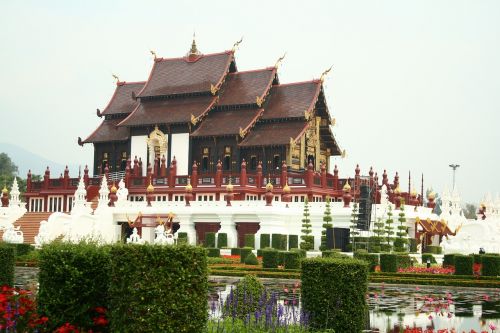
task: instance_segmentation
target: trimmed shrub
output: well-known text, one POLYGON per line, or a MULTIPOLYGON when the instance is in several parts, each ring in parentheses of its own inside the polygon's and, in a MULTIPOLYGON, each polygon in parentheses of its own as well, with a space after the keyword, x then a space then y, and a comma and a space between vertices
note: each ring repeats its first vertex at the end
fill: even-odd
POLYGON ((330 250, 322 251, 322 258, 332 258, 330 257, 337 258, 348 258, 348 256, 343 254, 337 249, 332 249, 334 250, 330 250))
POLYGON ((359 332, 364 328, 365 316, 367 311, 366 296, 368 281, 368 266, 366 262, 355 259, 313 258, 302 260, 302 266, 301 279, 302 283, 301 290, 301 298, 304 311, 310 314, 310 326, 314 329, 332 329, 336 332, 359 332))
POLYGON ((270 248, 266 248, 262 250, 263 268, 277 268, 278 264, 278 252, 276 249, 270 248))
POLYGON ((298 235, 288 235, 288 248, 290 249, 299 248, 298 235))
POLYGON ((218 233, 217 236, 217 248, 227 248, 228 244, 227 235, 227 233, 218 233))
POLYGON ((411 258, 408 254, 404 253, 397 253, 397 268, 408 268, 412 266, 413 266, 411 258))
POLYGON ((284 254, 287 252, 285 251, 278 251, 278 266, 283 266, 284 264, 284 254))
POLYGON ((380 256, 380 268, 382 272, 397 272, 398 269, 397 256, 396 254, 388 253, 381 253, 380 256))
POLYGON ((409 248, 410 252, 417 252, 417 239, 413 238, 410 238, 408 239, 409 243, 409 248))
POLYGON ((16 256, 21 256, 26 255, 35 250, 34 246, 27 244, 22 243, 20 244, 5 244, 7 245, 15 248, 15 252, 16 256))
POLYGON ((460 255, 456 255, 454 256, 455 266, 455 275, 472 275, 473 273, 473 257, 471 256, 460 255))
POLYGON ((245 259, 244 263, 247 265, 258 265, 259 263, 257 257, 252 253, 254 252, 250 252, 245 259))
POLYGON ((381 245, 381 252, 390 252, 392 249, 392 245, 383 243, 381 245))
POLYGON ((110 332, 201 332, 205 329, 208 317, 207 299, 208 293, 208 275, 206 250, 200 247, 188 246, 164 246, 145 244, 147 245, 122 245, 114 246, 111 250, 111 275, 109 291, 110 303, 110 332))
POLYGON ((406 246, 407 242, 406 239, 402 238, 396 238, 393 243, 395 253, 396 252, 407 252, 406 246))
POLYGON ((245 247, 240 249, 240 263, 244 263, 246 258, 248 255, 248 254, 252 252, 252 248, 248 247, 245 247))
POLYGON ((500 276, 500 256, 484 255, 482 257, 482 275, 485 276, 500 276))
POLYGON ((473 261, 474 259, 474 264, 481 264, 482 262, 482 255, 480 254, 472 254, 470 255, 474 258, 473 261))
POLYGON ((218 248, 206 248, 207 252, 207 256, 210 257, 220 257, 220 249, 218 248))
POLYGON ((15 259, 16 255, 15 248, 7 245, 3 243, 0 243, 0 286, 5 285, 14 286, 15 259))
POLYGON ((432 264, 437 264, 437 262, 435 258, 432 254, 427 253, 423 253, 421 257, 422 259, 422 263, 425 264, 426 264, 428 260, 432 264))
POLYGON ((443 267, 448 267, 453 266, 453 267, 455 266, 455 262, 454 258, 456 254, 445 254, 443 257, 443 267))
POLYGON ((260 237, 260 248, 262 249, 267 248, 271 246, 270 239, 270 234, 261 234, 260 237))
MULTIPOLYGON (((38 304, 41 313, 50 318, 49 325, 49 332, 67 322, 86 330, 91 329, 93 322, 92 318, 96 317, 95 307, 109 308, 109 300, 108 287, 110 279, 110 263, 109 246, 100 246, 90 243, 83 243, 76 244, 55 242, 42 247, 40 251, 38 282, 39 282, 38 304)), ((138 281, 137 277, 125 281, 129 290, 131 281, 138 281)), ((128 259, 122 258, 127 266, 131 264, 128 259)))
POLYGON ((299 257, 302 258, 306 258, 307 254, 307 251, 303 249, 296 248, 292 248, 291 247, 290 252, 295 252, 299 253, 299 257))
POLYGON ((378 267, 379 263, 379 257, 377 254, 369 253, 368 252, 359 250, 361 251, 356 251, 354 254, 354 258, 362 260, 367 262, 369 266, 368 266, 370 272, 374 272, 377 265, 378 267))
POLYGON ((240 255, 241 249, 239 248, 231 248, 231 254, 232 256, 236 255, 240 255))
POLYGON ((253 249, 255 248, 255 235, 253 234, 245 234, 244 237, 244 241, 245 247, 249 247, 253 249))
POLYGON ((277 234, 272 234, 272 239, 271 244, 272 242, 272 247, 278 250, 286 250, 287 244, 287 235, 277 234))
POLYGON ((442 252, 442 248, 439 246, 435 246, 429 245, 425 248, 424 253, 439 254, 443 253, 442 252))
POLYGON ((207 232, 205 235, 204 246, 208 248, 214 248, 216 247, 216 243, 215 238, 216 240, 216 234, 213 232, 207 232))
POLYGON ((177 243, 180 245, 181 244, 188 244, 188 234, 185 232, 179 232, 178 235, 177 243))
POLYGON ((291 252, 285 252, 283 253, 284 259, 284 268, 287 269, 299 269, 300 267, 300 263, 301 255, 299 252, 293 251, 289 251, 291 252))

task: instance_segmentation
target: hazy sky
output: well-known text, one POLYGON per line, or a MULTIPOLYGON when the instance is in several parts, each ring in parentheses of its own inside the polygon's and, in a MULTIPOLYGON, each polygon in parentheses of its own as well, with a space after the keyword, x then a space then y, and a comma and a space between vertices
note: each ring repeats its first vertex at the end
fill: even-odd
POLYGON ((274 65, 276 58, 288 52, 279 73, 281 83, 317 79, 332 63, 335 67, 325 82, 327 98, 332 116, 337 119, 336 138, 348 154, 347 159, 334 158, 342 177, 352 175, 357 162, 365 175, 371 165, 381 175, 385 167, 391 179, 398 170, 406 190, 409 169, 420 190, 420 175, 424 173, 426 188, 432 186, 439 192, 453 181, 449 163, 458 163, 457 184, 465 201, 478 202, 485 192, 500 192, 500 1, 351 1, 111 1, 0 1, 0 103, 1 141, 15 144, 61 163, 92 164, 93 146, 78 147, 76 139, 90 134, 101 121, 95 114, 95 109, 105 107, 115 88, 111 73, 117 73, 122 81, 146 80, 153 63, 149 50, 154 49, 160 57, 183 56, 188 50, 195 30, 199 49, 205 53, 227 50, 243 35, 245 39, 235 57, 240 70, 256 69, 274 65))

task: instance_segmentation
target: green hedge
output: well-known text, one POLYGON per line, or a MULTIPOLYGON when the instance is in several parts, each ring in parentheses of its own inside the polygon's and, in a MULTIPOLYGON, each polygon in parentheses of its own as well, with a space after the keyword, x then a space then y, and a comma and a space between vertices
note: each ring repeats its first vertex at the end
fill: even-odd
POLYGON ((377 265, 378 267, 379 263, 379 257, 377 254, 369 253, 365 252, 367 251, 356 251, 354 254, 354 258, 362 260, 367 262, 369 266, 369 270, 370 272, 374 272, 377 265))
POLYGON ((208 248, 215 248, 216 246, 216 234, 213 232, 206 232, 205 235, 204 246, 208 248))
POLYGON ((262 250, 262 258, 263 268, 277 268, 278 264, 278 251, 275 249, 270 248, 266 248, 262 250))
POLYGON ((206 250, 200 247, 188 246, 164 246, 148 245, 122 245, 114 246, 111 250, 111 275, 109 292, 110 298, 110 332, 201 332, 205 329, 208 317, 207 299, 208 295, 208 276, 206 250))
POLYGON ((218 233, 217 236, 217 248, 225 248, 228 246, 227 233, 218 233))
POLYGON ((244 262, 247 265, 258 265, 259 263, 257 258, 253 252, 250 252, 245 259, 244 262))
POLYGON ((255 235, 253 234, 245 234, 244 237, 244 243, 245 247, 249 247, 253 249, 255 249, 255 235))
POLYGON ((288 238, 288 249, 290 249, 299 248, 299 236, 297 235, 289 235, 288 238))
POLYGON ((337 258, 344 258, 349 257, 343 254, 337 249, 332 249, 334 250, 328 250, 322 251, 322 257, 324 258, 328 258, 332 257, 337 258))
POLYGON ((413 238, 410 238, 408 239, 409 243, 409 248, 410 252, 417 252, 417 239, 413 238))
POLYGON ((261 234, 260 237, 260 249, 262 249, 267 248, 271 246, 270 239, 270 234, 261 234))
POLYGON ((35 250, 34 246, 27 244, 22 243, 20 244, 12 244, 6 243, 7 246, 10 246, 15 248, 15 252, 16 256, 21 256, 26 255, 35 250))
POLYGON ((443 267, 448 267, 453 266, 453 267, 455 266, 455 262, 454 257, 458 254, 445 254, 443 257, 443 267))
POLYGON ((245 247, 240 249, 240 263, 244 263, 246 258, 251 251, 252 253, 252 248, 248 247, 245 247))
POLYGON ((271 243, 272 247, 278 250, 287 250, 287 235, 277 234, 272 234, 272 239, 271 243))
POLYGON ((299 253, 299 257, 302 258, 306 258, 307 254, 307 251, 303 249, 296 248, 292 248, 291 247, 290 252, 295 252, 299 253))
POLYGON ((381 253, 380 256, 380 268, 382 272, 397 272, 398 269, 397 256, 396 254, 388 253, 381 253))
POLYGON ((278 251, 278 266, 283 266, 284 264, 284 254, 287 252, 285 251, 278 251))
POLYGON ((482 255, 480 254, 471 254, 469 255, 473 257, 473 260, 474 264, 481 264, 482 262, 482 255))
POLYGON ((482 257, 482 275, 485 276, 500 276, 500 256, 484 255, 482 257))
POLYGON ((178 234, 178 238, 177 243, 180 244, 188 244, 188 234, 185 232, 179 232, 178 234))
POLYGON ((396 252, 409 252, 407 246, 407 240, 403 238, 396 238, 393 243, 395 253, 396 252))
POLYGON ((299 252, 293 251, 289 251, 291 252, 284 252, 284 268, 287 269, 296 269, 300 268, 300 263, 301 255, 299 252))
POLYGON ((460 255, 456 255, 454 256, 455 266, 455 275, 472 275, 473 273, 473 257, 471 256, 460 255))
POLYGON ((15 262, 16 252, 14 247, 9 246, 4 243, 0 243, 0 286, 5 285, 14 286, 14 278, 15 262))
POLYGON ((428 253, 423 253, 421 257, 422 260, 422 264, 426 264, 428 259, 431 264, 437 264, 437 262, 435 258, 432 254, 428 253))
POLYGON ((240 255, 241 249, 239 248, 231 248, 231 254, 232 256, 236 255, 240 255))
MULTIPOLYGON (((38 304, 41 313, 49 318, 50 331, 68 322, 87 331, 92 328, 92 318, 96 317, 95 307, 109 307, 109 300, 108 287, 110 279, 110 266, 111 258, 109 254, 110 247, 87 243, 76 244, 55 242, 51 244, 44 245, 40 251, 39 268, 39 274, 38 279, 39 283, 38 304)), ((131 279, 126 282, 129 287, 131 282, 138 279, 131 279)), ((123 259, 127 265, 131 263, 127 259, 123 259)))
POLYGON ((443 253, 442 252, 442 248, 439 246, 435 246, 429 245, 425 248, 424 253, 439 254, 443 253))
POLYGON ((397 265, 398 269, 401 268, 408 268, 414 265, 412 263, 412 258, 406 253, 397 253, 397 265))
POLYGON ((303 260, 301 276, 301 299, 304 311, 310 314, 310 326, 314 329, 332 329, 336 332, 359 332, 365 327, 365 316, 367 311, 366 296, 368 281, 368 266, 366 262, 355 259, 317 258, 303 260))
POLYGON ((210 257, 220 257, 220 249, 218 248, 206 248, 207 252, 207 256, 210 257))

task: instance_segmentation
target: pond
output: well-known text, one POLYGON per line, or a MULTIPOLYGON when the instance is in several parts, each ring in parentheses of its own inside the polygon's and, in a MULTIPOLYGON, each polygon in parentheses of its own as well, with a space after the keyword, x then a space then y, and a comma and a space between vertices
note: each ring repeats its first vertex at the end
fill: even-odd
MULTIPOLYGON (((399 286, 378 284, 380 285, 370 285, 367 297, 369 312, 366 323, 366 332, 400 332, 399 328, 412 327, 427 329, 431 328, 435 330, 455 328, 458 332, 474 330, 492 332, 489 328, 490 323, 500 328, 500 291, 496 289, 479 289, 450 287, 410 286, 399 286)), ((264 283, 269 291, 274 293, 290 314, 289 319, 300 318, 300 292, 297 283, 284 280, 265 280, 264 283)), ((236 279, 217 279, 216 283, 211 286, 209 305, 212 309, 211 317, 217 317, 219 313, 213 303, 226 298, 236 283, 236 279)))

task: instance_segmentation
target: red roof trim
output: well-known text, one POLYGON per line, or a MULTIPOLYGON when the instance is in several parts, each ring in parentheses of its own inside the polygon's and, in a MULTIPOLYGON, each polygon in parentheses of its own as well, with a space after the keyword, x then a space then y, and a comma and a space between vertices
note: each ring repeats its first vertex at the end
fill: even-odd
POLYGON ((246 132, 247 131, 254 126, 257 121, 262 115, 264 111, 264 109, 262 108, 260 108, 256 115, 254 117, 249 124, 242 130, 246 132))
POLYGON ((102 126, 103 126, 105 120, 103 120, 99 126, 82 142, 84 144, 89 143, 91 143, 86 141, 89 140, 101 127, 102 126))
POLYGON ((309 107, 307 110, 308 112, 313 109, 319 97, 319 96, 321 89, 322 83, 318 80, 318 82, 316 82, 321 84, 318 84, 316 92, 314 98, 313 98, 309 107))
POLYGON ((285 83, 281 83, 278 85, 276 85, 276 87, 285 86, 296 85, 308 83, 318 83, 322 82, 318 79, 314 79, 312 80, 308 80, 297 82, 285 83))
POLYGON ((263 101, 265 97, 268 96, 270 90, 272 85, 273 80, 274 81, 277 71, 277 70, 274 66, 272 69, 273 75, 272 75, 270 80, 266 88, 261 96, 259 96, 263 101))
POLYGON ((196 117, 198 122, 199 121, 214 107, 214 105, 217 103, 218 97, 213 97, 212 101, 211 102, 208 106, 205 111, 203 111, 200 115, 196 117))
POLYGON ((309 123, 305 123, 305 125, 302 131, 294 138, 291 138, 295 141, 293 142, 297 142, 298 139, 303 136, 305 132, 309 127, 309 123))
POLYGON ((156 66, 156 63, 159 62, 155 58, 153 66, 148 77, 148 78, 145 83, 143 87, 136 95, 136 96, 140 96, 144 90, 145 90, 149 83, 153 73, 156 66))
POLYGON ((268 70, 269 71, 276 71, 276 68, 274 67, 265 67, 267 68, 255 69, 243 71, 239 71, 227 74, 233 76, 235 76, 234 75, 250 73, 255 72, 259 72, 268 70))

